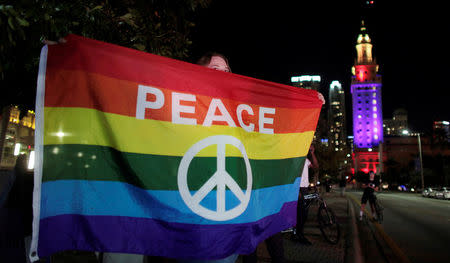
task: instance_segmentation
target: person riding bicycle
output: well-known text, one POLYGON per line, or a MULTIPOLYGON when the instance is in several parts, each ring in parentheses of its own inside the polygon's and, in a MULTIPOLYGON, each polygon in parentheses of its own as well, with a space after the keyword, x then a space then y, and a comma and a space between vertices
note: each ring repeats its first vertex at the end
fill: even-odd
POLYGON ((362 220, 363 214, 368 199, 370 204, 372 215, 376 220, 375 204, 376 198, 374 192, 377 191, 380 183, 380 179, 376 178, 374 171, 370 171, 368 177, 366 177, 362 184, 364 191, 361 201, 360 218, 360 220, 362 220))

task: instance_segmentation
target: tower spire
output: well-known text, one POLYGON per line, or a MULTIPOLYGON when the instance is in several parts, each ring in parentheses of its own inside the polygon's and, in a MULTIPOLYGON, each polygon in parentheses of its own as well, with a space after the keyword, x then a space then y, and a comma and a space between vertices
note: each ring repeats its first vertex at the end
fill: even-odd
POLYGON ((356 64, 374 64, 376 63, 372 57, 372 44, 369 35, 365 26, 364 20, 362 20, 361 23, 361 30, 357 38, 357 45, 356 43, 357 55, 356 64))
POLYGON ((361 32, 365 31, 366 29, 364 24, 364 20, 361 20, 361 32))
POLYGON ((360 32, 357 39, 357 44, 370 43, 371 43, 371 40, 367 32, 366 25, 365 27, 364 20, 362 20, 361 23, 361 27, 360 32))

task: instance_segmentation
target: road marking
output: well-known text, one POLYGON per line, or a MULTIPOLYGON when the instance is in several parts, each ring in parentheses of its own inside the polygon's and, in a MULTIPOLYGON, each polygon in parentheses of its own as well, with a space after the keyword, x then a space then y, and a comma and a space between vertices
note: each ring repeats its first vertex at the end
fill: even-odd
MULTIPOLYGON (((377 230, 384 240, 392 250, 399 260, 403 263, 412 263, 403 251, 388 234, 387 235, 383 228, 378 222, 374 221, 372 222, 377 230)), ((361 206, 361 204, 359 200, 351 194, 347 194, 354 202, 360 206, 361 206)), ((364 212, 366 216, 370 218, 372 221, 373 217, 368 213, 366 209, 364 212)))
POLYGON ((348 203, 348 206, 350 210, 352 226, 353 245, 354 255, 354 259, 355 263, 360 263, 364 262, 362 255, 361 242, 359 236, 358 230, 356 226, 356 219, 354 215, 355 214, 354 209, 353 203, 352 201, 347 199, 348 203))

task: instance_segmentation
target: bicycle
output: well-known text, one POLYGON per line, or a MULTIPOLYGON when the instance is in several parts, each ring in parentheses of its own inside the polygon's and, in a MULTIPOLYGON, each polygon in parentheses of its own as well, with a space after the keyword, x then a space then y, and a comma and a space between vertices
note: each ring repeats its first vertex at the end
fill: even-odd
POLYGON ((381 204, 376 196, 375 197, 374 207, 377 217, 377 222, 381 224, 383 220, 383 212, 384 208, 381 204))
POLYGON ((309 209, 309 206, 313 203, 318 203, 319 207, 317 215, 317 220, 319 225, 319 229, 320 229, 323 236, 329 243, 334 244, 338 244, 340 237, 340 227, 336 219, 335 214, 332 209, 328 207, 326 201, 320 196, 317 187, 313 186, 314 192, 306 195, 304 197, 306 209, 309 209))
MULTIPOLYGON (((374 211, 375 211, 376 217, 375 219, 375 217, 373 213, 372 212, 372 217, 373 221, 376 221, 381 224, 383 220, 383 213, 384 207, 383 207, 375 194, 373 194, 373 207, 371 202, 369 202, 371 207, 374 208, 371 210, 374 211)), ((366 218, 365 220, 367 220, 367 218, 366 213, 368 216, 368 212, 367 211, 363 217, 364 218, 366 218)))

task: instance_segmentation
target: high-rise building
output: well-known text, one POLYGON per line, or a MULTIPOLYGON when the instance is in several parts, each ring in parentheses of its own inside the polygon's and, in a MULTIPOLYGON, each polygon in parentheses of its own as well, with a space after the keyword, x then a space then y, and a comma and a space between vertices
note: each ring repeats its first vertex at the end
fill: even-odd
POLYGON ((291 81, 292 85, 298 87, 308 89, 317 90, 315 91, 320 91, 320 87, 321 77, 318 75, 303 75, 301 76, 297 76, 291 77, 291 81))
POLYGON ((406 110, 401 108, 394 111, 392 119, 384 119, 383 122, 383 126, 384 134, 394 136, 403 135, 404 130, 408 130, 408 114, 406 110))
POLYGON ((329 94, 328 126, 330 130, 329 138, 329 143, 331 150, 335 152, 342 151, 346 150, 346 143, 347 139, 346 128, 345 105, 345 94, 341 84, 339 81, 333 81, 330 85, 329 94))
POLYGON ((372 44, 363 21, 362 20, 361 30, 358 36, 356 45, 357 55, 352 71, 351 89, 352 97, 354 147, 357 165, 356 171, 370 172, 369 171, 379 172, 379 163, 378 146, 383 140, 383 128, 381 87, 382 89, 381 76, 377 74, 379 66, 377 64, 375 58, 372 57, 372 44))
MULTIPOLYGON (((320 92, 321 77, 318 75, 302 75, 300 76, 295 76, 291 77, 291 82, 293 86, 302 88, 307 89, 315 90, 320 92)), ((328 140, 327 131, 326 111, 322 110, 321 111, 316 129, 314 136, 313 141, 318 142, 322 142, 322 143, 326 140, 328 140)))
POLYGON ((446 141, 450 143, 450 122, 448 121, 434 121, 433 126, 433 137, 434 141, 438 142, 439 141, 446 141))

